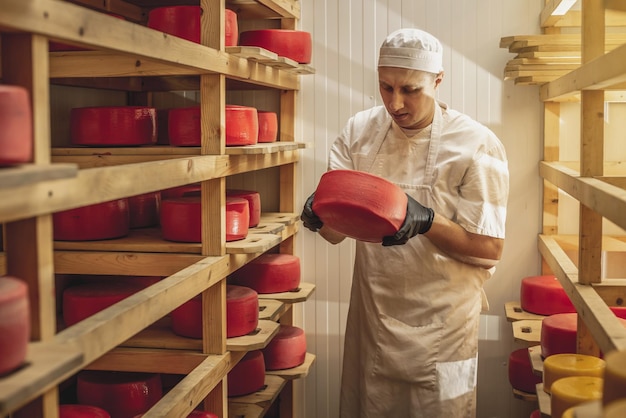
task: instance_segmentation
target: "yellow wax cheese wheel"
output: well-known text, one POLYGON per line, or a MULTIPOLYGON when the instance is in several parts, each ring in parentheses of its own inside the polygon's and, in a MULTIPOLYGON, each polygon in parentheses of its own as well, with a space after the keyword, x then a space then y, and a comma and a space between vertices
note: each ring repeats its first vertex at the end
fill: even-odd
POLYGON ((605 378, 607 383, 604 385, 603 400, 603 404, 606 405, 614 401, 622 398, 626 398, 626 351, 612 351, 604 356, 606 363, 605 378))
POLYGON ((585 403, 569 408, 563 413, 562 418, 602 418, 602 403, 599 399, 595 401, 585 402, 585 403))
POLYGON ((601 400, 602 394, 603 379, 599 377, 585 376, 572 376, 559 379, 552 384, 551 393, 551 418, 562 418, 565 411, 570 408, 581 404, 588 401, 601 400))
POLYGON ((621 418, 626 417, 626 399, 622 399, 620 400, 614 401, 607 404, 604 407, 602 418, 621 418))
POLYGON ((560 354, 555 354, 544 359, 543 383, 544 391, 551 394, 551 386, 557 380, 565 377, 576 376, 586 376, 603 377, 605 366, 605 361, 597 357, 581 354, 564 353, 560 354))

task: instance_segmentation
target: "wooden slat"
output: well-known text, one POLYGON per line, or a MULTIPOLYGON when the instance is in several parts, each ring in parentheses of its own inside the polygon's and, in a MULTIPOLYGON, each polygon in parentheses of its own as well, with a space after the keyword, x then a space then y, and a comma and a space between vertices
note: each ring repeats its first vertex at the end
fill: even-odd
POLYGON ((77 164, 49 164, 41 165, 25 164, 19 166, 3 168, 0 172, 0 188, 8 188, 31 185, 39 182, 76 177, 78 170, 77 164))
POLYGON ((540 15, 540 23, 542 27, 550 27, 555 25, 558 21, 562 19, 564 15, 557 15, 553 14, 557 11, 557 8, 561 7, 565 0, 547 0, 545 5, 540 15))
POLYGON ((279 376, 287 380, 292 380, 302 378, 307 376, 313 363, 315 360, 315 355, 310 353, 306 353, 305 358, 303 364, 289 369, 275 370, 267 370, 266 374, 275 376, 279 376))
POLYGON ((234 418, 244 416, 245 418, 262 417, 276 399, 286 383, 286 380, 278 376, 266 375, 265 380, 265 387, 259 391, 255 392, 251 394, 242 396, 229 398, 229 417, 234 418), (250 412, 249 406, 255 406, 254 410, 261 415, 255 415, 250 412))
POLYGON ((529 345, 533 345, 538 344, 540 340, 542 320, 520 320, 512 323, 513 334, 515 341, 529 345))
POLYGON ((122 371, 133 372, 179 374, 187 374, 191 372, 210 356, 197 351, 157 349, 118 347, 110 351, 86 366, 85 369, 90 370, 122 371))
POLYGON ((280 317, 286 310, 286 305, 282 302, 276 300, 268 299, 259 299, 259 319, 269 320, 274 321, 279 321, 280 317))
POLYGON ((611 9, 626 12, 626 3, 625 3, 621 0, 604 0, 605 7, 608 9, 611 9))
POLYGON ((512 301, 505 303, 505 314, 509 322, 512 322, 522 320, 541 320, 545 317, 542 315, 534 314, 523 310, 519 301, 512 301))
POLYGON ((308 299, 315 289, 315 284, 311 283, 301 282, 298 289, 294 291, 288 292, 275 293, 267 294, 260 294, 258 295, 260 299, 272 299, 280 301, 286 303, 293 303, 304 302, 308 299))

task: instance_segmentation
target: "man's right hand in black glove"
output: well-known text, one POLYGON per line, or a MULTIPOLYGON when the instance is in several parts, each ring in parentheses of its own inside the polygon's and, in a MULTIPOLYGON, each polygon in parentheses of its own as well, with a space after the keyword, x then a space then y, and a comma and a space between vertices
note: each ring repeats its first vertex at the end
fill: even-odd
POLYGON ((395 235, 391 236, 383 237, 383 246, 402 245, 406 243, 411 238, 417 235, 426 233, 432 225, 434 218, 434 213, 433 209, 424 206, 412 198, 411 196, 407 195, 408 200, 405 220, 400 228, 395 235))
POLYGON ((302 212, 300 218, 303 222, 304 226, 313 232, 318 232, 321 227, 322 229, 323 223, 317 215, 313 211, 312 207, 315 193, 314 193, 308 197, 306 201, 302 212))

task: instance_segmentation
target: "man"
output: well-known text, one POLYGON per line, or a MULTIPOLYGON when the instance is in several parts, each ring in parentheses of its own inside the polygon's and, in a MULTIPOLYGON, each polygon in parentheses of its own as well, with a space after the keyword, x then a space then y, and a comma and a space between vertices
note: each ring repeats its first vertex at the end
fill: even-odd
MULTIPOLYGON (((443 78, 441 43, 434 37, 418 29, 401 29, 389 35, 381 46, 378 64, 380 94, 384 105, 360 112, 352 117, 330 150, 329 169, 353 169, 378 175, 399 185, 409 197, 406 219, 397 234, 383 238, 382 245, 357 241, 354 273, 346 331, 340 407, 342 417, 358 418, 371 417, 399 418, 405 417, 450 418, 475 416, 475 396, 479 315, 484 301, 483 283, 490 277, 502 253, 508 193, 508 169, 504 147, 492 131, 477 122, 437 101, 434 96, 443 78)), ((312 210, 314 194, 307 200, 301 217, 306 227, 329 237, 322 222, 312 210)), ((340 239, 329 238, 334 244, 340 239)))

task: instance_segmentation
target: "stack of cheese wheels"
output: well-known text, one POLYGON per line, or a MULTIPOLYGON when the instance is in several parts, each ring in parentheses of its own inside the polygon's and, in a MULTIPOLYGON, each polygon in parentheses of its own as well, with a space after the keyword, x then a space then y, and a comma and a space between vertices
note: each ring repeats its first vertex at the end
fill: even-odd
POLYGON ((225 9, 224 12, 225 14, 224 41, 226 47, 232 46, 236 46, 238 44, 239 36, 239 31, 238 26, 237 15, 234 11, 229 9, 225 9))
POLYGON ((603 388, 603 380, 601 377, 589 376, 572 376, 559 379, 552 384, 550 401, 551 407, 551 416, 555 418, 562 417, 564 412, 568 409, 586 402, 592 401, 601 400, 603 388))
POLYGON ((29 310, 28 287, 26 283, 22 280, 11 276, 0 277, 0 376, 9 373, 17 368, 23 363, 26 356, 28 343, 30 336, 30 315, 29 310))
POLYGON ((71 141, 73 145, 95 146, 133 146, 152 145, 156 143, 157 135, 157 124, 156 109, 152 107, 140 106, 99 106, 95 107, 72 108, 70 115, 70 129, 71 141))
POLYGON ((161 200, 160 192, 152 192, 134 196, 128 198, 129 206, 129 224, 130 228, 140 228, 158 225, 159 219, 160 200, 161 200))
POLYGON ((301 279, 300 258, 294 255, 286 254, 265 253, 255 259, 230 275, 233 284, 250 287, 260 294, 266 294, 286 292, 298 289, 301 279))
POLYGON ((258 113, 256 108, 247 106, 231 105, 226 105, 225 112, 225 146, 240 146, 253 145, 258 143, 258 113))
POLYGON ((269 143, 277 141, 278 129, 278 120, 276 112, 258 110, 259 131, 258 140, 259 143, 269 143))
POLYGON ((146 412, 161 399, 162 395, 161 379, 160 374, 148 373, 118 372, 106 371, 80 371, 77 376, 77 403, 96 406, 106 410, 114 418, 130 418, 146 412))
POLYGON ((605 406, 615 401, 626 399, 626 351, 611 351, 605 355, 606 367, 604 378, 605 379, 605 383, 602 401, 605 406))
POLYGON ((265 366, 266 370, 280 370, 294 368, 304 363, 306 355, 306 339, 304 331, 298 327, 281 324, 278 333, 274 336, 270 342, 262 351, 264 356, 265 366))
POLYGON ((587 355, 572 353, 564 353, 560 354, 555 354, 544 359, 543 384, 543 388, 546 393, 551 393, 551 386, 558 380, 566 377, 577 376, 582 376, 603 377, 605 369, 605 361, 597 357, 587 355))
POLYGON ((523 392, 532 393, 536 393, 536 385, 542 382, 542 378, 533 372, 533 368, 530 359, 528 348, 522 348, 513 351, 509 356, 508 373, 509 382, 513 388, 523 392))
POLYGON ((226 189, 226 197, 237 197, 246 199, 248 201, 249 215, 249 228, 257 227, 260 221, 261 211, 261 197, 259 192, 254 191, 250 190, 232 189, 226 189))
POLYGON ((521 282, 520 295, 521 308, 525 311, 541 315, 547 316, 560 313, 571 313, 576 312, 575 308, 557 278, 552 275, 544 275, 542 276, 532 276, 523 278, 521 282))
POLYGON ((246 31, 240 34, 240 44, 246 46, 254 46, 263 48, 275 53, 280 56, 291 59, 301 64, 307 64, 311 62, 312 50, 312 41, 311 34, 303 31, 283 29, 259 29, 246 31))
POLYGON ((53 215, 54 239, 60 241, 86 241, 118 238, 128 235, 130 227, 130 219, 129 202, 127 198, 123 198, 112 201, 85 206, 55 213, 53 215))
POLYGON ((259 313, 258 293, 252 289, 243 286, 231 285, 227 285, 227 292, 226 296, 227 302, 226 314, 227 318, 227 338, 242 336, 248 334, 256 329, 258 325, 259 313))
POLYGON ((542 320, 540 343, 542 356, 546 358, 555 354, 568 353, 576 353, 577 313, 562 313, 548 316, 542 320))
POLYGON ((260 390, 264 387, 265 381, 265 364, 262 351, 258 350, 254 350, 248 352, 231 370, 228 374, 227 379, 227 391, 229 397, 243 396, 260 390))
POLYGON ((63 317, 65 325, 69 327, 116 303, 147 287, 139 282, 129 281, 127 282, 119 281, 86 283, 68 286, 63 293, 63 317))
POLYGON ((59 418, 111 418, 111 415, 105 410, 96 406, 76 404, 63 404, 59 406, 59 418))
POLYGON ((226 236, 225 241, 230 242, 245 239, 247 236, 249 231, 250 213, 248 200, 241 197, 234 197, 226 196, 226 236))
POLYGON ((621 418, 626 417, 626 399, 620 399, 622 400, 617 400, 609 403, 603 406, 603 413, 602 418, 621 418))
POLYGON ((562 418, 602 418, 602 403, 598 400, 593 401, 588 401, 575 406, 569 408, 562 413, 562 418))
POLYGON ((32 116, 29 93, 24 87, 11 85, 0 85, 0 167, 27 163, 32 160, 33 146, 32 121, 32 116))

